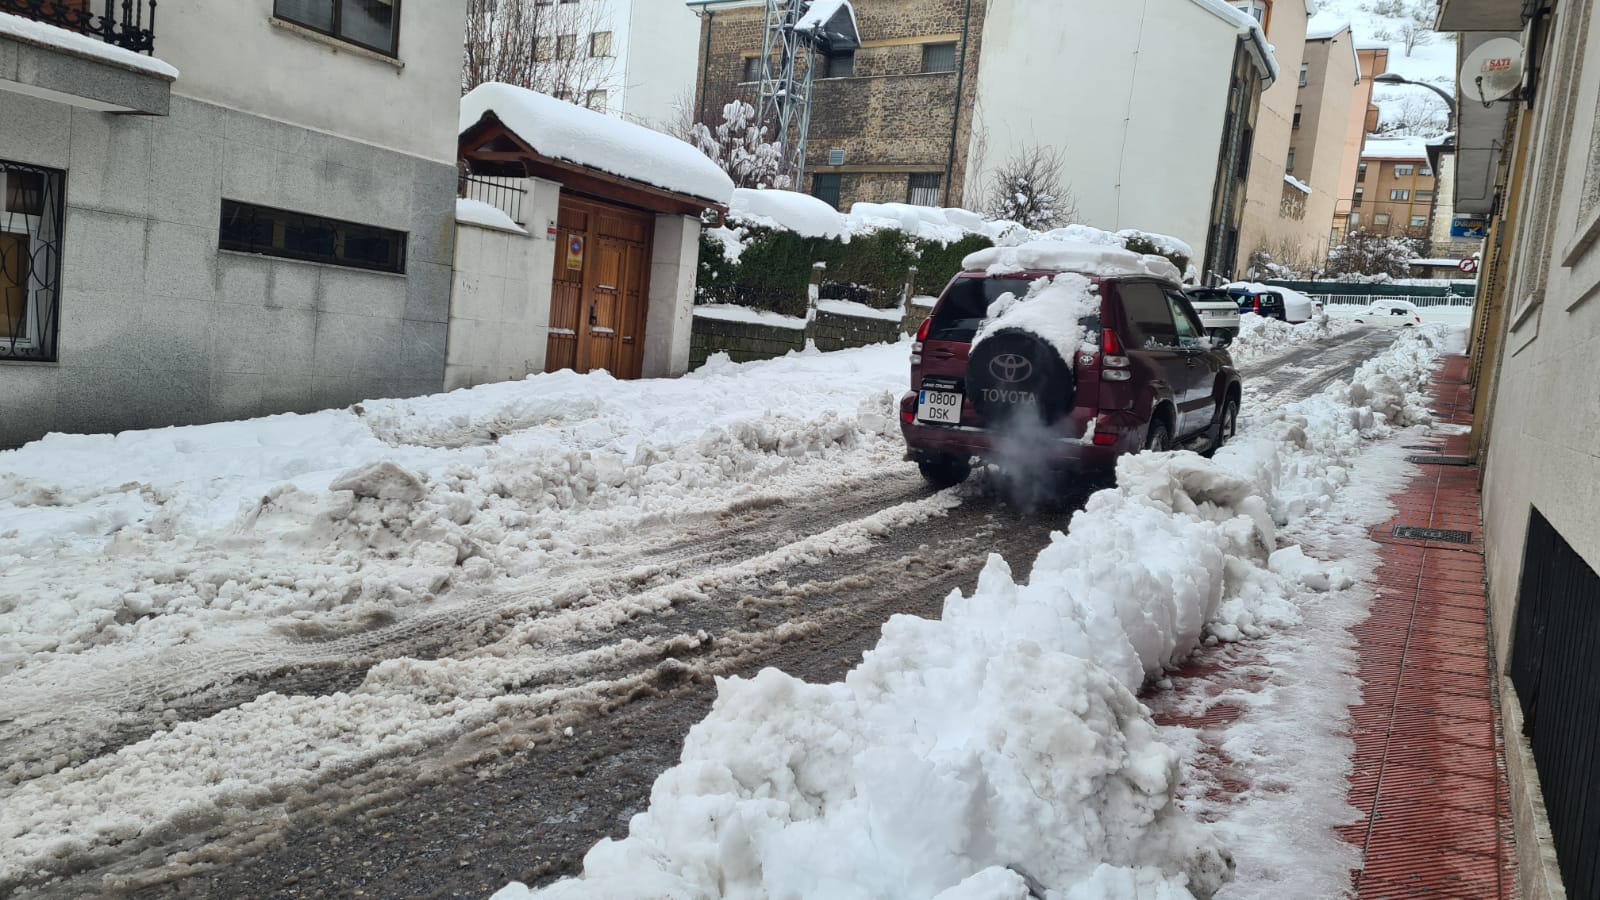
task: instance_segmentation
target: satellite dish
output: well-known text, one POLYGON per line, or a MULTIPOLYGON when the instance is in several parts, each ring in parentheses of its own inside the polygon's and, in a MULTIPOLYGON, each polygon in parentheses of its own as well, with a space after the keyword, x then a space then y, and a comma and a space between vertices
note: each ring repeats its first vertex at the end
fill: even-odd
POLYGON ((1486 104, 1506 98, 1517 91, 1523 83, 1524 65, 1523 47, 1518 40, 1511 38, 1496 38, 1486 42, 1468 55, 1461 70, 1459 83, 1462 97, 1477 100, 1486 104))

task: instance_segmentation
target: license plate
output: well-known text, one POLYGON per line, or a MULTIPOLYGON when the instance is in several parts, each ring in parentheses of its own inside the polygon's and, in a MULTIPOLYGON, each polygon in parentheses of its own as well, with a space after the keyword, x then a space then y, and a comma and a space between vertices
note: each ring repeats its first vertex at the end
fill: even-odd
POLYGON ((963 399, 960 393, 924 390, 919 393, 917 419, 924 421, 945 424, 959 424, 963 399))

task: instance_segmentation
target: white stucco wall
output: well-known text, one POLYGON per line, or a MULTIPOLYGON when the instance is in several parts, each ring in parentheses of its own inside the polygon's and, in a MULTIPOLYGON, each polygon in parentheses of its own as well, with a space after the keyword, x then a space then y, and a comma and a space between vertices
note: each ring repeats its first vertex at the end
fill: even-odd
POLYGON ((454 162, 465 15, 465 0, 431 0, 401 3, 399 55, 397 61, 383 60, 352 46, 273 23, 273 0, 162 0, 157 23, 156 54, 181 70, 173 93, 439 161, 454 162))
POLYGON ((622 70, 618 79, 621 93, 620 112, 630 119, 654 126, 674 121, 679 103, 692 104, 697 75, 700 28, 699 18, 686 6, 675 0, 608 0, 621 6, 617 28, 618 52, 622 70))
POLYGON ((701 223, 695 218, 683 216, 657 215, 655 225, 642 373, 644 377, 675 377, 686 373, 689 363, 701 223))
MULTIPOLYGON (((1012 154, 1035 143, 1061 151, 1065 161, 1064 180, 1070 183, 1082 223, 1110 229, 1135 227, 1177 236, 1204 252, 1230 75, 1238 43, 1235 28, 1188 0, 1141 0, 1129 3, 1071 4, 1070 11, 1057 0, 1018 0, 992 6, 985 23, 972 151, 976 165, 969 181, 978 186, 1012 154)), ((975 188, 967 203, 980 202, 975 188)))
POLYGON ((530 235, 522 235, 459 222, 456 240, 456 261, 452 284, 445 372, 445 389, 450 390, 484 383, 519 379, 544 370, 547 352, 556 242, 547 236, 548 223, 554 223, 559 205, 560 186, 541 179, 527 179, 522 209, 530 235))

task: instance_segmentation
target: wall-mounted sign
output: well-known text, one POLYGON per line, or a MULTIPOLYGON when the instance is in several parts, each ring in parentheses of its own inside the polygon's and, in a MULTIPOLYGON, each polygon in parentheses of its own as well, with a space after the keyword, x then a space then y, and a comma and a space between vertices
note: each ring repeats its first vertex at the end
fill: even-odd
POLYGON ((567 252, 567 260, 566 265, 567 269, 582 271, 584 259, 584 237, 580 235, 573 235, 569 237, 567 252))
POLYGON ((1451 233, 1451 238, 1482 239, 1486 236, 1489 225, 1487 217, 1468 215, 1457 215, 1452 218, 1451 233))

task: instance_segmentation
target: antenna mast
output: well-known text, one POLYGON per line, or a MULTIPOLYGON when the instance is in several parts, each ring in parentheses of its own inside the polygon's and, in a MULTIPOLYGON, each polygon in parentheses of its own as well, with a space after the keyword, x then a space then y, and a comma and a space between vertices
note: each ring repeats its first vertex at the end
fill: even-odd
POLYGON ((806 0, 766 0, 766 25, 762 57, 762 76, 759 86, 759 122, 768 127, 770 140, 777 146, 784 161, 783 171, 792 175, 794 189, 799 189, 803 178, 810 120, 815 32, 797 30, 797 25, 812 4, 806 0), (791 142, 791 132, 797 128, 798 133, 791 142))

